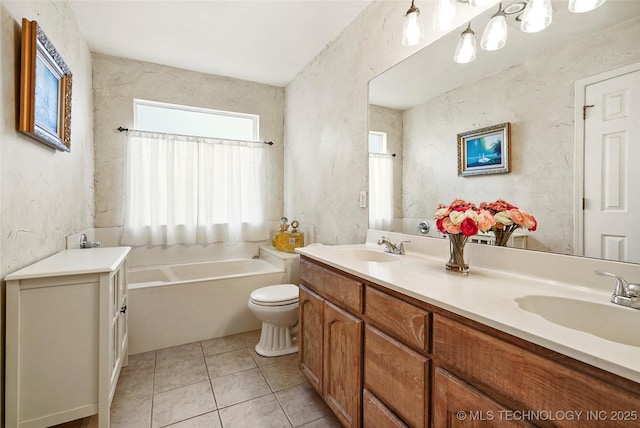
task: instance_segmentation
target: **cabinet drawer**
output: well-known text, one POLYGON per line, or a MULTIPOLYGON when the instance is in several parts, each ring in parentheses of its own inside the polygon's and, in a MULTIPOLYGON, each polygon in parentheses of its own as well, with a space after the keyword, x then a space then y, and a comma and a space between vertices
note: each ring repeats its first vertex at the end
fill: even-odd
POLYGON ((405 424, 399 419, 381 402, 370 392, 366 388, 363 392, 363 428, 408 428, 406 424, 405 424))
POLYGON ((434 381, 433 404, 433 427, 437 428, 470 426, 477 427, 492 427, 509 428, 530 427, 534 426, 521 418, 514 417, 514 413, 503 407, 471 386, 439 367, 435 369, 434 381))
POLYGON ((362 314, 362 302, 363 284, 356 280, 304 259, 300 260, 300 275, 302 283, 339 306, 349 310, 354 313, 358 314, 362 314))
POLYGON ((369 318, 371 324, 416 350, 420 352, 429 352, 430 313, 424 310, 368 286, 365 289, 365 313, 369 318))
POLYGON ((389 408, 411 427, 428 427, 428 396, 427 387, 428 383, 429 363, 428 359, 374 328, 366 325, 365 333, 364 387, 372 392, 389 408))
MULTIPOLYGON (((433 324, 433 339, 434 355, 466 374, 474 380, 497 392, 500 396, 513 400, 534 411, 582 411, 586 418, 589 412, 600 411, 608 414, 638 411, 638 404, 640 397, 537 354, 442 316, 435 314, 433 324)), ((555 420, 557 426, 577 427, 584 426, 585 418, 573 420, 555 420)), ((629 426, 628 422, 618 421, 619 426, 629 426)), ((609 426, 618 426, 615 421, 608 421, 609 426)))

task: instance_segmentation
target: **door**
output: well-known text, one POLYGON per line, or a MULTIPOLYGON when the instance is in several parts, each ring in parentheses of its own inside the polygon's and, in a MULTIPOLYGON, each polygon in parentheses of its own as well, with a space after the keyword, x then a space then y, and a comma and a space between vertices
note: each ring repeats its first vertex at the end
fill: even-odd
POLYGON ((635 71, 626 71, 585 86, 584 145, 584 210, 583 214, 584 252, 585 256, 630 262, 640 262, 640 191, 638 187, 640 180, 640 169, 637 164, 640 158, 640 72, 636 67, 635 71))

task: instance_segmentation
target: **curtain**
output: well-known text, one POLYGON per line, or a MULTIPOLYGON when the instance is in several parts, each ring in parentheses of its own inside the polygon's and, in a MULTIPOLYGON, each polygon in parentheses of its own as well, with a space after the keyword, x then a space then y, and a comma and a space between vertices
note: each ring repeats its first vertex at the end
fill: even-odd
POLYGON ((268 227, 266 219, 266 150, 262 143, 255 143, 147 132, 128 131, 127 148, 127 173, 123 244, 140 245, 205 244, 216 242, 259 241, 268 239, 268 227))
POLYGON ((384 229, 390 227, 393 219, 394 206, 393 201, 393 158, 391 154, 369 153, 369 228, 376 229, 384 229))

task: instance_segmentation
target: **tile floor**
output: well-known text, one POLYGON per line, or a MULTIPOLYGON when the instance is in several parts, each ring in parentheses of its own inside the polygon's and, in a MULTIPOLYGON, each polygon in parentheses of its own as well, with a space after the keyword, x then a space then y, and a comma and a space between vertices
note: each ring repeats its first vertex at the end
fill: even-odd
MULTIPOLYGON (((297 367, 297 355, 268 358, 259 356, 253 349, 259 338, 260 330, 129 356, 129 365, 122 370, 111 409, 111 428, 156 428, 163 427, 186 428, 261 428, 297 427, 312 428, 339 428, 340 424, 297 367)), ((97 428, 97 416, 55 426, 55 428, 97 428)))

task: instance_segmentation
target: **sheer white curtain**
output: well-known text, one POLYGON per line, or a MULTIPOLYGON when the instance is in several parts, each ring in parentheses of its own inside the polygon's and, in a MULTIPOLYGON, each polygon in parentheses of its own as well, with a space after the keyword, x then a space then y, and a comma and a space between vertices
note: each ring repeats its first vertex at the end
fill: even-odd
POLYGON ((128 131, 127 162, 127 174, 123 244, 135 245, 205 244, 215 242, 240 241, 257 241, 269 238, 266 217, 266 150, 263 144, 196 137, 179 136, 170 134, 128 131))
POLYGON ((381 229, 390 227, 393 219, 394 206, 393 201, 393 158, 391 154, 373 153, 369 153, 369 228, 376 229, 381 229))

